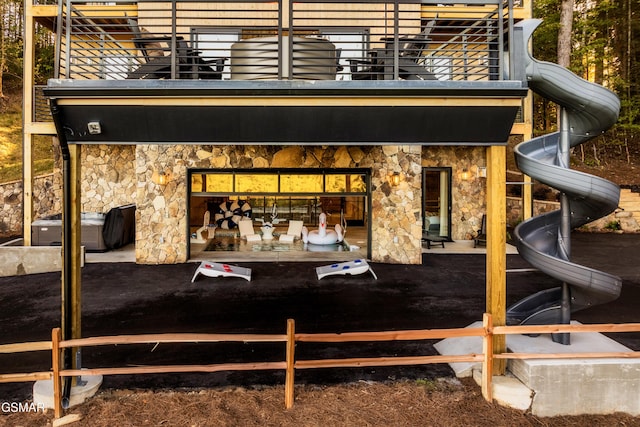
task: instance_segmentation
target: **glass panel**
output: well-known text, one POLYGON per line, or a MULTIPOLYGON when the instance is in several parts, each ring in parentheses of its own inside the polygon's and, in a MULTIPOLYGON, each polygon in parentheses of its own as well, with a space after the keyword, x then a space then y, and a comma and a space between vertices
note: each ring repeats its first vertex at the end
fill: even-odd
POLYGON ((322 192, 323 179, 323 175, 295 174, 282 174, 280 180, 280 191, 283 193, 317 193, 322 192))
POLYGON ((331 174, 333 175, 326 175, 326 183, 325 192, 329 193, 342 192, 353 192, 366 193, 366 183, 365 176, 361 174, 345 175, 331 174))
POLYGON ((325 192, 330 193, 339 192, 343 192, 347 191, 347 180, 345 175, 326 175, 326 183, 325 192))
POLYGON ((203 178, 202 174, 192 174, 191 179, 191 191, 194 192, 202 192, 203 190, 203 178))
POLYGON ((366 193, 366 180, 364 174, 357 174, 352 175, 347 175, 347 192, 355 192, 366 193))
POLYGON ((203 175, 205 179, 204 187, 206 192, 224 193, 233 192, 233 174, 219 174, 207 174, 203 175))
POLYGON ((424 216, 424 229, 428 232, 440 236, 448 237, 450 232, 449 227, 449 218, 450 202, 449 198, 450 184, 449 174, 448 170, 428 170, 424 172, 423 194, 424 216))
POLYGON ((278 174, 236 174, 236 192, 247 192, 251 193, 266 192, 266 193, 273 192, 273 193, 278 192, 278 174))

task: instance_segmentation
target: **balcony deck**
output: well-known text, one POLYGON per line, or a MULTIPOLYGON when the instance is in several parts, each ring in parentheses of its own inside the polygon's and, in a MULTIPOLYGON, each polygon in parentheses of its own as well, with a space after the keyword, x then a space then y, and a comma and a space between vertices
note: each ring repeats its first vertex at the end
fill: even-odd
MULTIPOLYGON (((518 6, 498 0, 469 0, 463 6, 452 1, 306 0, 201 2, 186 0, 168 2, 144 0, 95 3, 72 0, 59 10, 57 77, 41 93, 50 98, 59 133, 71 143, 92 144, 178 143, 183 144, 435 144, 486 145, 505 144, 527 89, 504 59, 503 45, 508 47, 518 6)), ((47 6, 46 19, 52 12, 51 6, 47 6)))

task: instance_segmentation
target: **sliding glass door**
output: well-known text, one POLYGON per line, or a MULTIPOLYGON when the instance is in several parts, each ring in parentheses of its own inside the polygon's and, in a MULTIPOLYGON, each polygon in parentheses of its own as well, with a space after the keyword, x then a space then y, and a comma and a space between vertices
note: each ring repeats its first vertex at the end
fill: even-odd
POLYGON ((422 173, 423 227, 424 231, 437 232, 441 236, 451 239, 451 168, 438 168, 424 167, 422 173))

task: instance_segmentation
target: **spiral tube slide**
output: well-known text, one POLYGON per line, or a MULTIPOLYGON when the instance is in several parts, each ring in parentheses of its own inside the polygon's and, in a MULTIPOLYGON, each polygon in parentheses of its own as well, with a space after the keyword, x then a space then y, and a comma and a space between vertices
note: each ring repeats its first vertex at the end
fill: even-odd
MULTIPOLYGON (((524 51, 525 71, 529 86, 533 91, 565 108, 562 117, 569 126, 559 126, 560 132, 545 135, 519 144, 515 149, 516 161, 520 170, 533 178, 564 193, 569 203, 560 210, 534 217, 520 224, 514 231, 518 249, 522 257, 535 267, 549 275, 567 284, 570 290, 570 308, 572 312, 614 300, 620 295, 622 283, 619 277, 569 262, 567 254, 570 243, 561 231, 563 216, 570 215, 569 223, 572 229, 607 215, 617 207, 620 193, 618 186, 606 180, 567 168, 561 152, 561 133, 568 131, 569 145, 573 147, 588 141, 613 125, 617 120, 620 107, 619 99, 614 93, 599 85, 586 81, 560 65, 536 60, 530 54, 527 48, 528 40, 542 20, 527 20, 517 24, 523 32, 523 46, 515 47, 524 51)), ((511 306, 507 311, 508 324, 546 324, 561 323, 562 288, 558 287, 534 294, 511 306)))

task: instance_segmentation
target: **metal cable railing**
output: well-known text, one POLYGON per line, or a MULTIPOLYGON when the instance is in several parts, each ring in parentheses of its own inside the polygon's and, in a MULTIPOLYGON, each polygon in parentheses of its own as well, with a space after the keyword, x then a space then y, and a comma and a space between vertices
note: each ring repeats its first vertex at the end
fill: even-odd
POLYGON ((77 79, 165 79, 234 80, 467 80, 499 80, 504 75, 501 52, 504 45, 505 21, 508 10, 500 2, 482 1, 462 7, 440 2, 431 4, 417 1, 376 1, 338 2, 330 0, 266 1, 225 1, 207 2, 183 1, 163 2, 154 1, 90 3, 67 0, 63 13, 63 30, 60 35, 60 77, 77 79))

